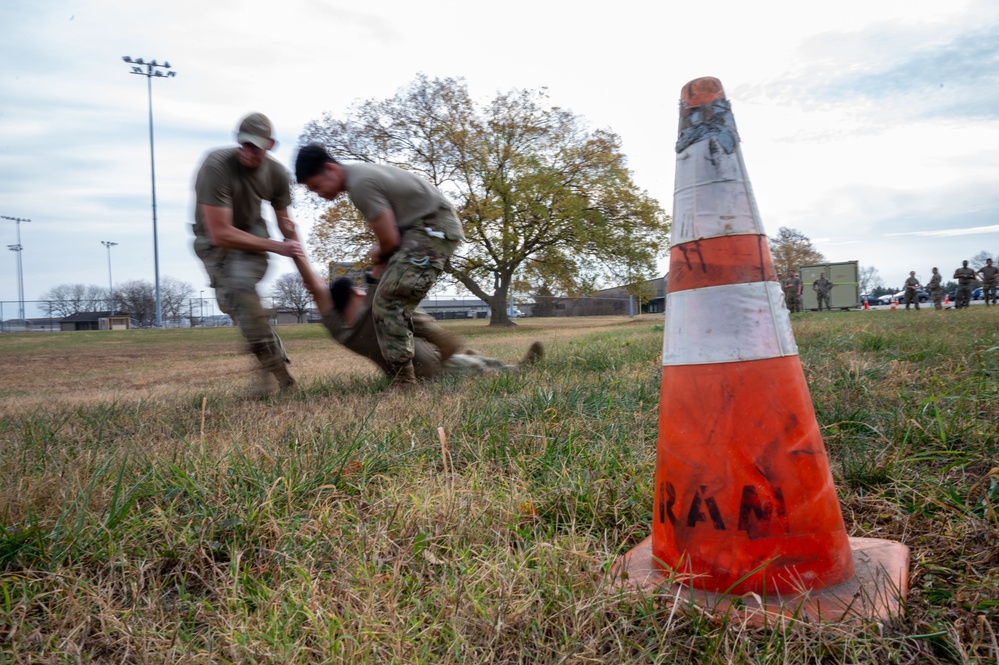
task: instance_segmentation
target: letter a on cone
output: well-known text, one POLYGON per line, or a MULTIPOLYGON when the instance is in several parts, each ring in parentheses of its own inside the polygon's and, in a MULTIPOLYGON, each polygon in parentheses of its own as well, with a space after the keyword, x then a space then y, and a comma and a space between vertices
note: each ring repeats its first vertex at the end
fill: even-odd
MULTIPOLYGON (((848 538, 791 327, 790 320, 744 165, 732 111, 717 78, 701 78, 686 85, 682 91, 664 340, 659 429, 655 474, 652 536, 625 556, 615 568, 624 580, 646 570, 653 577, 662 573, 692 589, 717 594, 753 592, 764 598, 793 596, 838 585, 854 577, 853 549, 878 548, 888 541, 848 538)), ((854 596, 865 595, 854 586, 836 618, 842 618, 854 596)), ((891 583, 903 588, 908 575, 896 571, 891 583)))

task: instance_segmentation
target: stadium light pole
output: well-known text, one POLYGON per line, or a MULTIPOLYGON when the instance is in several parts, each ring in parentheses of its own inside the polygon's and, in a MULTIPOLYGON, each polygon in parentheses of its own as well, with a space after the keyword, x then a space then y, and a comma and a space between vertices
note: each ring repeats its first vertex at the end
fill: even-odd
POLYGON ((162 64, 158 64, 155 59, 147 63, 141 58, 133 59, 129 56, 122 56, 123 61, 132 65, 132 69, 130 73, 145 76, 147 80, 149 119, 149 128, 152 188, 152 209, 154 250, 156 326, 162 328, 162 316, 159 273, 157 220, 155 167, 154 150, 151 82, 153 78, 167 78, 176 76, 176 72, 171 69, 171 65, 166 61, 162 64))
POLYGON ((108 241, 101 241, 101 244, 107 248, 108 272, 109 278, 109 291, 110 311, 110 315, 114 317, 114 307, 113 286, 112 275, 111 252, 111 247, 115 246, 119 243, 108 241))
POLYGON ((17 253, 16 267, 17 269, 19 308, 19 320, 25 321, 24 302, 23 273, 21 253, 23 249, 20 237, 20 223, 25 222, 30 222, 33 220, 2 215, 0 215, 0 218, 15 222, 16 228, 16 244, 8 245, 8 249, 17 253))

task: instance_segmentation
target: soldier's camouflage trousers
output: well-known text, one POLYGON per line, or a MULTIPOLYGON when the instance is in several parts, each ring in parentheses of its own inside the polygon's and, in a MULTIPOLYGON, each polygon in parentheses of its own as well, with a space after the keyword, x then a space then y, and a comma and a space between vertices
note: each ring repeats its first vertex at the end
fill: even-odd
POLYGON ((963 308, 969 306, 972 293, 972 288, 970 284, 966 285, 959 285, 955 294, 955 309, 963 308))
POLYGON ((392 365, 402 366, 414 357, 414 344, 410 321, 413 312, 441 274, 447 261, 458 245, 458 241, 445 237, 443 231, 439 231, 432 218, 418 221, 415 227, 403 231, 400 247, 390 259, 380 279, 372 304, 372 312, 378 341, 384 359, 392 365))
POLYGON ((256 291, 256 285, 265 275, 267 268, 267 253, 247 252, 222 248, 212 245, 207 238, 195 237, 194 251, 204 264, 221 310, 232 318, 249 345, 249 349, 259 360, 264 371, 272 371, 284 367, 288 362, 281 340, 273 330, 256 291))
POLYGON ((831 311, 830 302, 830 298, 829 294, 821 292, 817 292, 818 310, 821 312, 824 304, 827 311, 831 311))
POLYGON ((801 297, 794 293, 786 293, 785 296, 786 305, 789 312, 793 313, 802 311, 801 297))

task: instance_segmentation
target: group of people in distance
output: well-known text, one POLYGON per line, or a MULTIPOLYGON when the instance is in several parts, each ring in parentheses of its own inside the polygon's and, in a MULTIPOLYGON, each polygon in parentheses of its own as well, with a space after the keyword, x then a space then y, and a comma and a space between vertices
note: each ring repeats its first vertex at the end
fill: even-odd
MULTIPOLYGON (((996 304, 997 275, 999 268, 993 267, 993 260, 989 258, 984 266, 977 271, 968 266, 968 261, 964 260, 961 267, 955 270, 953 278, 958 281, 958 286, 955 292, 955 310, 969 306, 975 281, 980 274, 983 287, 983 295, 986 306, 996 304)), ((932 267, 932 277, 926 287, 929 293, 935 309, 939 310, 943 308, 944 291, 942 284, 942 276, 939 272, 937 267, 932 267)), ((922 287, 915 275, 915 271, 910 271, 909 276, 904 283, 904 298, 905 308, 909 309, 911 303, 918 310, 920 306, 917 290, 922 287)))
MULTIPOLYGON (((788 311, 793 313, 802 311, 802 296, 804 285, 802 281, 795 270, 790 270, 788 279, 782 281, 780 273, 777 276, 777 280, 782 286, 788 311)), ((834 284, 826 278, 825 273, 821 272, 819 278, 813 282, 812 287, 816 294, 820 313, 824 304, 827 311, 831 311, 830 302, 831 291, 834 284)))
MULTIPOLYGON (((475 373, 509 371, 518 368, 469 351, 461 339, 446 332, 418 306, 444 270, 447 261, 464 238, 462 226, 448 200, 435 186, 413 174, 396 167, 365 163, 340 164, 319 144, 304 145, 296 155, 295 180, 326 200, 333 200, 345 192, 366 220, 376 239, 370 251, 366 293, 345 277, 328 285, 312 270, 288 210, 291 200, 289 172, 267 153, 275 146, 272 124, 264 114, 252 113, 241 120, 236 133, 237 146, 209 151, 198 171, 195 182, 194 252, 204 264, 221 310, 231 317, 261 365, 260 391, 295 389, 296 383, 288 370, 289 360, 255 289, 267 271, 269 252, 292 258, 332 337, 350 350, 375 362, 391 380, 393 388, 409 388, 421 380, 452 372, 475 373), (283 240, 271 239, 261 212, 262 200, 272 205, 283 240)), ((544 354, 540 342, 533 342, 521 364, 537 362, 544 354)))
MULTIPOLYGON (((999 268, 993 267, 993 261, 990 257, 978 272, 968 266, 968 261, 964 260, 961 267, 955 270, 953 278, 959 282, 955 295, 955 308, 967 307, 970 302, 974 283, 980 274, 983 287, 983 295, 986 306, 996 304, 996 300, 999 268)), ((802 294, 804 286, 796 271, 791 270, 787 279, 782 281, 779 273, 778 280, 782 285, 788 310, 793 313, 802 311, 802 294)), ((826 311, 830 311, 830 295, 833 285, 822 272, 817 280, 813 282, 812 287, 817 296, 819 312, 825 304, 826 311)), ((944 293, 941 275, 936 267, 932 267, 932 276, 926 288, 929 293, 935 309, 942 309, 944 293)), ((919 309, 918 289, 922 287, 915 275, 915 271, 910 271, 909 276, 904 283, 904 302, 906 310, 912 305, 919 309)))

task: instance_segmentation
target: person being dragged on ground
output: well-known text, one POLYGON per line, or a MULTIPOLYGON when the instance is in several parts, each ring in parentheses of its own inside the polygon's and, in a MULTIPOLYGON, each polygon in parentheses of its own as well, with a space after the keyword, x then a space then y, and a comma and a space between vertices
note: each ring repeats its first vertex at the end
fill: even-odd
MULTIPOLYGON (((367 274, 368 291, 360 289, 349 278, 340 278, 328 286, 312 269, 305 259, 296 257, 295 261, 305 286, 313 296, 324 325, 334 340, 355 353, 370 359, 391 379, 394 375, 395 367, 384 358, 377 338, 372 306, 378 281, 372 273, 367 274)), ((413 367, 418 380, 430 379, 446 374, 481 374, 519 370, 522 366, 536 363, 543 358, 543 345, 537 341, 533 342, 519 366, 513 365, 469 351, 462 340, 441 328, 433 317, 418 307, 411 317, 414 340, 413 367)))

